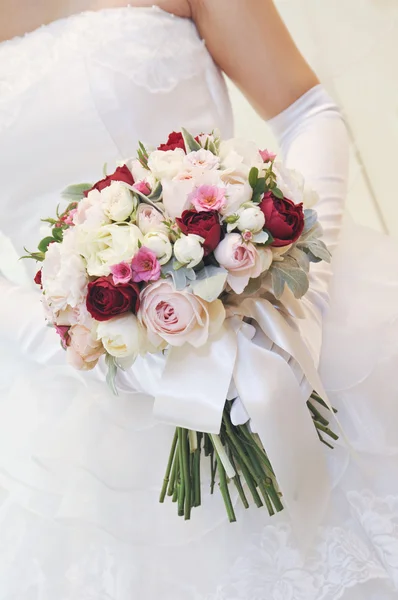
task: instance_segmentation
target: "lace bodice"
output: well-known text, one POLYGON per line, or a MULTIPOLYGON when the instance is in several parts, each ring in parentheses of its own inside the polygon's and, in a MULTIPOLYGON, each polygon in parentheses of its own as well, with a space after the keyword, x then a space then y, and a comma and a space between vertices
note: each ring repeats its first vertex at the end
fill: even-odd
POLYGON ((2 183, 1 212, 1 230, 14 241, 18 252, 22 252, 23 243, 34 248, 39 236, 38 223, 40 216, 52 213, 58 201, 60 190, 70 182, 98 179, 105 161, 112 167, 115 161, 134 153, 138 140, 156 145, 172 130, 184 126, 199 133, 219 126, 225 135, 231 135, 231 111, 223 80, 191 21, 176 17, 156 8, 134 8, 126 7, 78 14, 42 27, 24 36, 0 43, 0 176, 2 183))

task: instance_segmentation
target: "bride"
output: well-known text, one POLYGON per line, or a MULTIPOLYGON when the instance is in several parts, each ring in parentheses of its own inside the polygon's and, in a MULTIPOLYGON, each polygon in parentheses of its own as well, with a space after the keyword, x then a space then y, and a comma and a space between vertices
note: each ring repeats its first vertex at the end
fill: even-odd
POLYGON ((347 178, 348 146, 344 123, 334 103, 296 49, 270 0, 163 0, 155 8, 138 1, 128 8, 119 2, 91 1, 23 3, 0 0, 3 17, 0 24, 0 327, 0 600, 337 600, 394 600, 398 590, 398 386, 395 374, 398 362, 398 259, 392 241, 342 220, 347 178), (171 504, 160 505, 157 500, 173 429, 152 419, 150 397, 134 391, 123 381, 125 392, 114 398, 93 373, 81 374, 69 369, 52 330, 44 328, 40 297, 32 282, 35 265, 17 262, 24 245, 33 249, 39 240, 39 217, 53 212, 62 189, 72 181, 98 181, 98 165, 111 165, 133 153, 139 140, 156 146, 181 125, 196 133, 219 128, 224 138, 233 135, 231 109, 223 79, 216 64, 239 85, 276 134, 287 165, 301 171, 321 197, 317 208, 334 261, 328 311, 326 290, 331 272, 315 268, 309 297, 312 334, 318 348, 323 314, 323 339, 319 371, 348 438, 326 453, 333 489, 325 518, 310 549, 304 550, 295 536, 286 512, 270 518, 264 510, 236 508, 238 523, 228 524, 221 498, 203 489, 203 506, 189 523, 179 520, 171 504))

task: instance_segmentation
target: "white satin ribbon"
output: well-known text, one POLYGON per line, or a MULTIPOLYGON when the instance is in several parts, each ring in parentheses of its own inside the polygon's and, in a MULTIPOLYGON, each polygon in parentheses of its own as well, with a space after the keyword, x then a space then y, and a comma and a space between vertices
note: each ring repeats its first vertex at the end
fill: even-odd
POLYGON ((296 360, 310 384, 330 405, 311 356, 299 333, 267 299, 248 298, 232 310, 233 316, 227 319, 221 332, 204 347, 197 349, 191 347, 173 348, 169 351, 155 397, 154 416, 173 425, 210 433, 219 433, 225 401, 232 381, 272 463, 285 503, 298 538, 305 546, 313 536, 326 508, 330 492, 326 463, 320 445, 300 384, 289 365, 280 355, 263 346, 253 338, 255 329, 243 321, 243 317, 253 318, 266 336, 296 360))

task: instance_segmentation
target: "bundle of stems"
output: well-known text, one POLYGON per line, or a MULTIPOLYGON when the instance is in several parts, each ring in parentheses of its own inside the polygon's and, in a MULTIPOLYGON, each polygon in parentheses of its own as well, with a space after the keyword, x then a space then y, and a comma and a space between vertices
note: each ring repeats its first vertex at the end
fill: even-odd
MULTIPOLYGON (((169 496, 177 506, 178 514, 187 520, 191 518, 192 509, 201 506, 201 463, 202 453, 210 462, 211 481, 210 488, 213 495, 217 479, 219 489, 222 495, 230 523, 236 521, 236 517, 229 486, 234 484, 244 508, 249 508, 249 498, 259 508, 265 506, 271 516, 283 509, 281 495, 273 469, 258 435, 250 431, 249 423, 235 426, 231 419, 231 402, 226 402, 223 414, 221 429, 218 435, 204 433, 180 428, 176 429, 171 448, 160 496, 161 504, 169 496)), ((325 435, 336 441, 338 437, 329 427, 329 422, 322 413, 328 408, 320 396, 314 391, 307 403, 320 440, 329 447, 334 447, 325 440, 325 435)))

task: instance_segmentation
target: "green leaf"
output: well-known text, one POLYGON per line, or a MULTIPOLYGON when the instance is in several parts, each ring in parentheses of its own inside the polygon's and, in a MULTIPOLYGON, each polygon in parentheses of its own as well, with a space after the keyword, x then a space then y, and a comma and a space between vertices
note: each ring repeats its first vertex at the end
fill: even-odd
POLYGON ((303 234, 304 234, 310 231, 316 223, 318 218, 317 212, 315 210, 311 209, 305 209, 304 211, 305 223, 303 234))
POLYGON ((276 298, 279 299, 282 295, 284 290, 285 282, 285 281, 280 271, 274 267, 271 267, 270 272, 271 272, 272 282, 273 291, 276 298))
POLYGON ((162 266, 162 274, 165 278, 168 276, 172 278, 176 290, 180 291, 184 289, 188 286, 190 282, 196 279, 196 274, 194 270, 181 265, 175 259, 169 260, 169 262, 162 266))
POLYGON ((318 239, 313 241, 308 242, 307 248, 312 255, 319 259, 329 263, 331 259, 331 255, 324 242, 318 239))
POLYGON ((249 175, 248 180, 251 187, 255 190, 258 179, 259 172, 258 168, 254 167, 252 167, 249 173, 249 175))
POLYGON ((58 242, 62 242, 63 238, 63 229, 59 227, 54 227, 52 230, 52 235, 54 239, 58 242))
POLYGON ((200 271, 196 273, 196 280, 190 284, 190 288, 195 295, 208 302, 212 302, 217 299, 224 290, 228 274, 227 270, 223 268, 210 265, 205 267, 200 271))
POLYGON ((55 225, 58 221, 54 219, 50 218, 46 218, 48 219, 40 219, 41 222, 45 222, 51 224, 51 225, 55 225))
POLYGON ((105 362, 108 368, 106 377, 106 381, 109 387, 114 395, 118 396, 118 393, 115 380, 117 372, 117 368, 116 359, 112 356, 106 353, 105 358, 105 362))
POLYGON ((263 280, 263 274, 259 276, 260 277, 250 279, 248 284, 245 289, 244 292, 246 294, 252 295, 257 293, 261 288, 261 287, 263 280))
MULTIPOLYGON (((271 268, 272 276, 277 280, 278 292, 280 291, 280 277, 284 283, 288 286, 296 298, 299 299, 308 291, 309 286, 309 282, 307 274, 302 269, 289 266, 284 264, 284 262, 275 263, 271 268)), ((276 295, 276 291, 274 290, 276 297, 281 297, 276 295)))
POLYGON ((274 187, 272 190, 273 195, 277 198, 279 199, 283 199, 284 197, 283 193, 282 192, 278 187, 274 187))
MULTIPOLYGON (((74 184, 69 186, 61 193, 61 197, 71 202, 75 201, 80 201, 84 196, 84 192, 87 191, 93 187, 93 183, 82 183, 80 184, 74 184)), ((58 217, 58 212, 57 215, 58 217)))
POLYGON ((202 147, 186 129, 182 128, 182 133, 186 149, 187 152, 191 152, 200 150, 202 147))
POLYGON ((44 253, 47 251, 48 247, 51 243, 57 241, 52 237, 46 237, 42 239, 38 246, 38 250, 42 253, 44 253))
POLYGON ((105 162, 103 166, 103 173, 105 179, 107 176, 107 162, 105 162))
POLYGON ((152 202, 157 202, 161 199, 163 191, 162 185, 159 181, 158 183, 154 189, 148 197, 152 202))
POLYGON ((302 250, 296 246, 292 246, 294 247, 290 249, 289 254, 296 262, 298 266, 306 272, 308 273, 310 268, 309 262, 310 262, 308 255, 302 250))
POLYGON ((45 258, 45 253, 41 252, 30 252, 25 248, 24 247, 25 252, 29 253, 20 257, 19 260, 27 259, 31 259, 35 260, 39 262, 43 262, 45 258))

